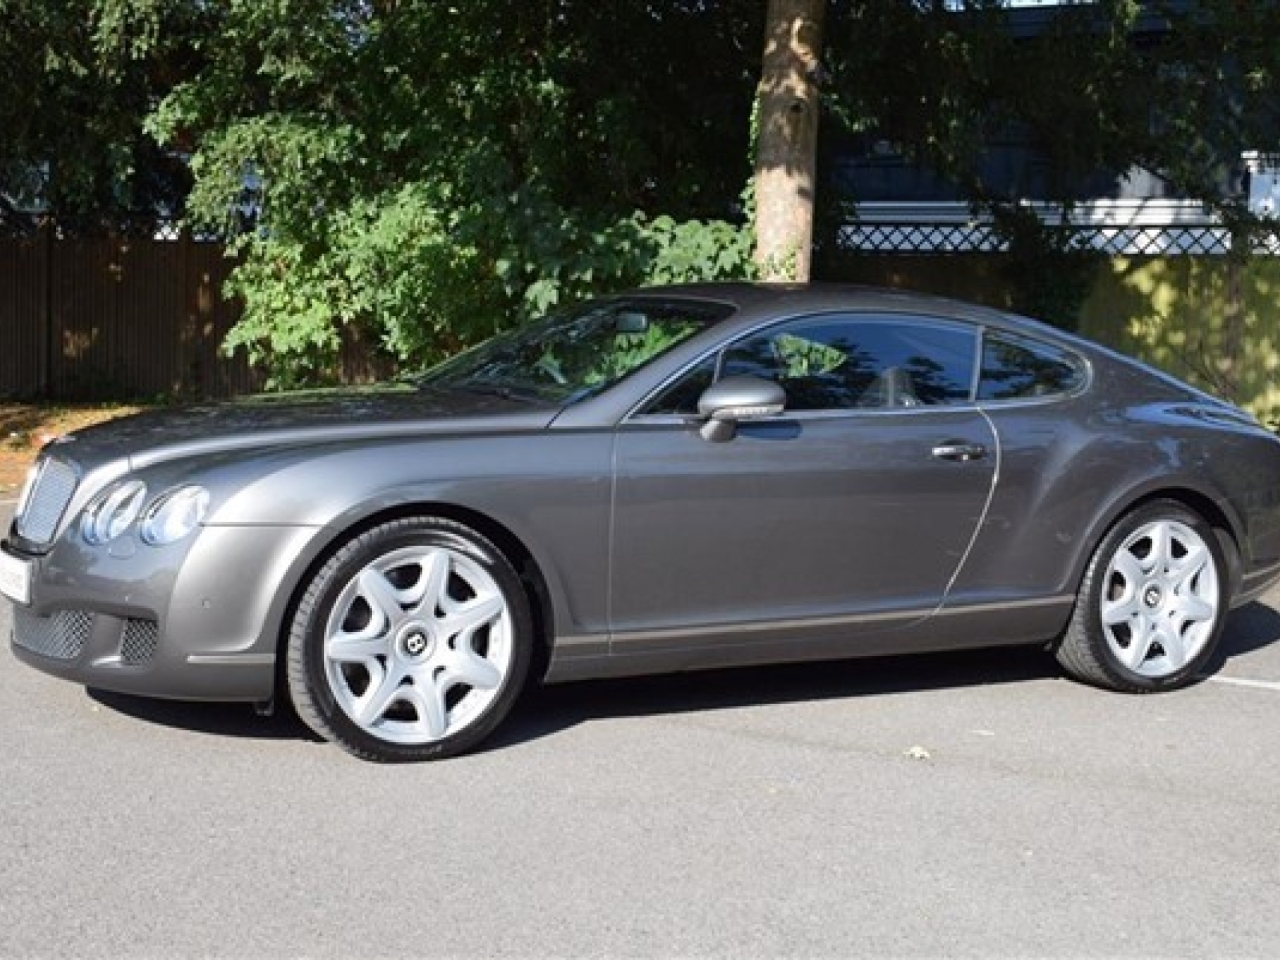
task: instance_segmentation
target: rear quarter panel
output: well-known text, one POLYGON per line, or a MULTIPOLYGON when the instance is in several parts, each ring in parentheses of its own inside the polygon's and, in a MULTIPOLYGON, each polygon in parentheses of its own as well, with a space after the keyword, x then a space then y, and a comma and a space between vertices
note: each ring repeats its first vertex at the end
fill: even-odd
POLYGON ((1236 412, 1208 403, 1169 400, 1126 406, 1088 395, 1051 402, 988 408, 1000 440, 999 478, 995 494, 971 552, 947 599, 948 607, 1040 597, 1073 598, 1096 545, 1120 516, 1144 500, 1167 495, 1196 504, 1226 530, 1237 557, 1228 557, 1233 594, 1239 594, 1250 571, 1275 564, 1280 556, 1280 516, 1276 515, 1280 481, 1280 441, 1236 412))

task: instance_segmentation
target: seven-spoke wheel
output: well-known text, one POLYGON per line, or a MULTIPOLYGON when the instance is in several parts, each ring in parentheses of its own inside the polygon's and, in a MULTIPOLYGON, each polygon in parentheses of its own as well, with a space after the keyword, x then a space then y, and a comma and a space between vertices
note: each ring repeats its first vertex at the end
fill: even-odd
POLYGON ((473 747, 497 725, 513 703, 529 666, 530 624, 527 601, 514 570, 494 546, 471 529, 431 517, 388 522, 347 542, 315 576, 298 607, 289 642, 289 689, 300 716, 319 733, 362 756, 385 760, 411 760, 452 755, 473 747))
POLYGON ((1159 500, 1139 508, 1122 519, 1098 547, 1083 583, 1072 622, 1058 649, 1058 658, 1073 675, 1090 683, 1127 691, 1145 691, 1175 687, 1189 681, 1212 653, 1224 621, 1223 560, 1216 536, 1203 520, 1179 504, 1159 500))

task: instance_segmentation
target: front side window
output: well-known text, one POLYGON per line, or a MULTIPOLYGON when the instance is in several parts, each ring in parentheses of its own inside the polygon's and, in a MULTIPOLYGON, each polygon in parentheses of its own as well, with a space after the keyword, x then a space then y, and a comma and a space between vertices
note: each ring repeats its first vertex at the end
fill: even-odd
POLYGON ((959 324, 915 318, 858 318, 838 317, 811 318, 777 326, 744 338, 707 359, 662 393, 644 412, 694 414, 699 394, 712 383, 727 376, 749 375, 774 380, 784 387, 788 411, 863 410, 963 404, 971 400, 976 344, 976 332, 959 324))
POLYGON ((1014 400, 1051 396, 1072 392, 1084 382, 1085 365, 1078 357, 1058 347, 1000 332, 988 331, 984 338, 983 363, 978 395, 980 401, 1014 400))

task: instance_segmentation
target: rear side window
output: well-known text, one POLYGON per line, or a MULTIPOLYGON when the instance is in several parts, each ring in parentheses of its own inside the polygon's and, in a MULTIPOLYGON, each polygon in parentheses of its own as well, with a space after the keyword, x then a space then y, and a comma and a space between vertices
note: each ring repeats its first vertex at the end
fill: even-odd
POLYGON ((1002 332, 987 331, 984 340, 983 361, 978 393, 979 401, 1011 400, 1052 396, 1072 392, 1084 382, 1085 366, 1080 358, 1066 350, 1044 343, 1010 335, 1002 332))

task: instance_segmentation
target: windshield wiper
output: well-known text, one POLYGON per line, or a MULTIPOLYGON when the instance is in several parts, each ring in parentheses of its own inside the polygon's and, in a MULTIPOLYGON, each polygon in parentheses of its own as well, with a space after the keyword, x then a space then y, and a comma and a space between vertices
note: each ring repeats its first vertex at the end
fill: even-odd
POLYGON ((451 388, 481 395, 498 397, 507 400, 514 400, 524 402, 541 402, 546 399, 535 389, 514 387, 509 384, 472 380, 467 380, 450 385, 451 388))

